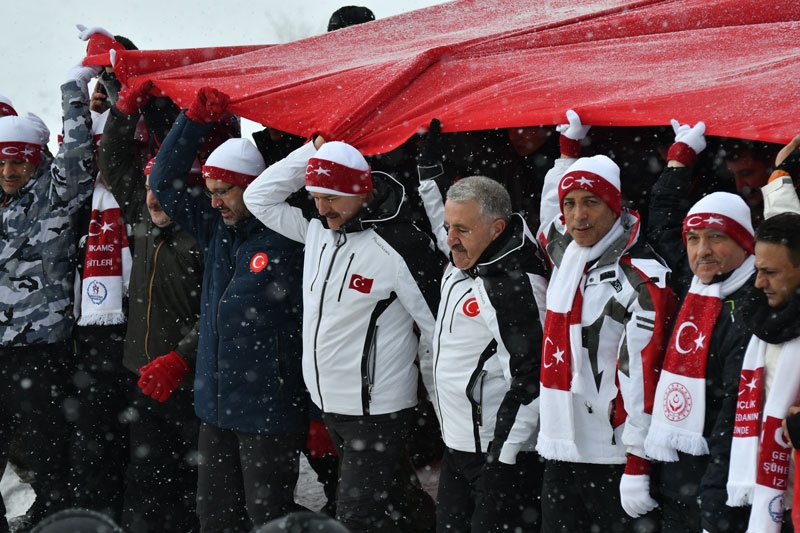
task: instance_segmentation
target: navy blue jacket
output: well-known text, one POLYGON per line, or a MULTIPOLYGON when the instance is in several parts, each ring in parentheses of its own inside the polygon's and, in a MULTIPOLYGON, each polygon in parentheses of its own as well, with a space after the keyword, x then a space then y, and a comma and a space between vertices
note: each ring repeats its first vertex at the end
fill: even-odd
POLYGON ((227 226, 199 187, 187 184, 186 179, 198 149, 209 126, 191 121, 182 112, 159 150, 150 178, 150 186, 167 214, 195 237, 204 249, 205 267, 202 287, 200 329, 195 382, 195 411, 200 419, 217 427, 251 433, 274 434, 307 431, 307 395, 302 380, 301 366, 302 348, 300 322, 302 314, 302 249, 300 245, 267 228, 254 217, 248 217, 233 226, 227 226), (257 254, 266 254, 267 266, 260 270, 251 266, 257 254))

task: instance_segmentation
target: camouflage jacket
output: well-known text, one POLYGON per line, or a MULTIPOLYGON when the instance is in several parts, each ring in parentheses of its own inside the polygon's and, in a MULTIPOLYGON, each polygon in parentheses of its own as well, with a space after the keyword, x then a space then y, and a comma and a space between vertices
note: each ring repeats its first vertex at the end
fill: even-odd
POLYGON ((93 188, 92 161, 93 148, 88 96, 76 81, 69 81, 61 86, 64 130, 64 141, 53 161, 43 159, 28 183, 18 191, 5 207, 0 208, 0 324, 0 348, 7 348, 60 342, 68 339, 73 325, 72 304, 73 280, 71 262, 75 253, 75 240, 71 219, 81 203, 90 196, 93 188))

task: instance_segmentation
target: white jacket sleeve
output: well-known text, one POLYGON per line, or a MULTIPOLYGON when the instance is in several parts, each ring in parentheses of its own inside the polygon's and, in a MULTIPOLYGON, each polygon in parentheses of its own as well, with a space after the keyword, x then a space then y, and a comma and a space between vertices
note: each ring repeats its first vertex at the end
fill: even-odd
POLYGON ((764 201, 764 217, 765 219, 784 212, 792 212, 800 214, 800 201, 791 178, 784 176, 765 185, 761 188, 764 201))
POLYGON ((577 160, 573 158, 560 158, 555 161, 554 166, 546 173, 542 191, 540 209, 540 226, 536 236, 538 238, 544 233, 552 222, 560 216, 561 212, 558 196, 558 185, 566 170, 577 160))
POLYGON ((431 229, 435 237, 438 248, 448 257, 450 252, 447 242, 447 232, 444 228, 444 199, 435 178, 442 174, 442 168, 440 164, 432 167, 418 167, 418 171, 420 179, 418 191, 430 223, 431 229))
POLYGON ((273 164, 263 172, 246 188, 243 198, 247 209, 266 226, 290 239, 304 243, 309 222, 304 216, 301 209, 292 206, 286 202, 287 198, 305 185, 305 173, 309 160, 317 151, 312 143, 307 143, 291 153, 284 159, 273 164))

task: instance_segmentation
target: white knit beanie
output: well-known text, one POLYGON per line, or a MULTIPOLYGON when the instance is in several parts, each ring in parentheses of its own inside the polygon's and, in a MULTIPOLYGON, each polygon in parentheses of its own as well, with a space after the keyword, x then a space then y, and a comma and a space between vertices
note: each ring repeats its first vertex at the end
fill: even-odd
POLYGON ((360 152, 352 146, 344 142, 332 141, 322 145, 314 157, 309 160, 306 172, 305 186, 308 191, 313 192, 343 196, 354 196, 371 192, 373 187, 370 167, 360 152))
POLYGON ((245 188, 266 168, 262 155, 251 141, 243 138, 233 138, 227 140, 212 152, 203 166, 203 178, 219 180, 234 185, 245 188))
POLYGON ((0 117, 0 159, 15 159, 27 161, 38 165, 41 159, 41 132, 32 121, 24 117, 13 116, 0 117))
POLYGON ((683 228, 683 239, 685 243, 687 231, 697 229, 719 229, 739 244, 743 249, 752 254, 754 250, 754 231, 752 226, 750 209, 744 200, 739 195, 726 192, 714 192, 704 197, 694 204, 684 219, 683 228))
POLYGON ((584 157, 579 159, 569 167, 560 181, 558 190, 559 200, 559 205, 563 205, 563 198, 571 191, 577 189, 587 190, 602 199, 615 214, 619 216, 621 209, 620 170, 616 163, 604 155, 597 155, 590 157, 584 157))

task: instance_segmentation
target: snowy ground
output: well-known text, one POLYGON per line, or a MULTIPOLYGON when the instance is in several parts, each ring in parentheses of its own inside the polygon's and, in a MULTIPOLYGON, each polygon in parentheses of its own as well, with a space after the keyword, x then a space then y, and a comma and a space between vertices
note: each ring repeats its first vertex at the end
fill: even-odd
MULTIPOLYGON (((30 485, 21 483, 15 472, 6 466, 0 485, 0 490, 7 510, 6 517, 10 518, 24 514, 33 501, 34 495, 30 485)), ((315 511, 320 509, 326 501, 321 484, 317 482, 315 474, 306 461, 304 456, 301 456, 301 465, 296 494, 296 501, 302 505, 315 511)), ((418 474, 424 487, 435 499, 438 486, 439 472, 437 467, 426 467, 419 470, 418 474)))

